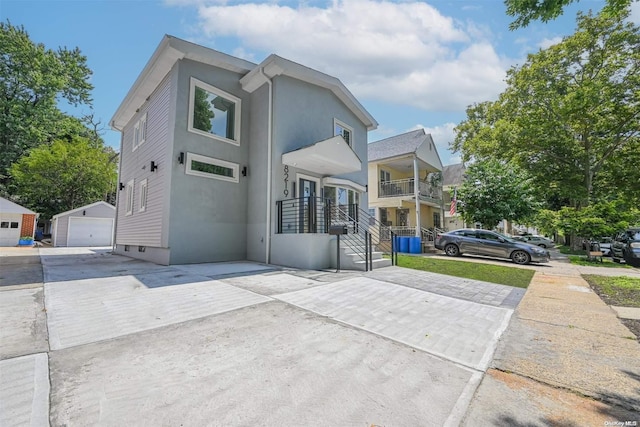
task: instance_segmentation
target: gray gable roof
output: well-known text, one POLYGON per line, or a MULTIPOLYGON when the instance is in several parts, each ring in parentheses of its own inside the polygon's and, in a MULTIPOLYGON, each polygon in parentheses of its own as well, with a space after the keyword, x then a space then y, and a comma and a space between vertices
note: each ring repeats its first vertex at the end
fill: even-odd
POLYGON ((7 199, 0 197, 0 213, 15 214, 36 214, 36 213, 13 202, 7 199))
POLYGON ((464 179, 464 174, 466 169, 462 163, 457 164, 449 165, 443 167, 442 173, 443 177, 443 186, 450 186, 459 185, 463 183, 464 179))
POLYGON ((415 153, 418 148, 422 143, 431 139, 431 135, 426 133, 423 128, 374 142, 368 144, 368 161, 373 161, 400 156, 415 153))

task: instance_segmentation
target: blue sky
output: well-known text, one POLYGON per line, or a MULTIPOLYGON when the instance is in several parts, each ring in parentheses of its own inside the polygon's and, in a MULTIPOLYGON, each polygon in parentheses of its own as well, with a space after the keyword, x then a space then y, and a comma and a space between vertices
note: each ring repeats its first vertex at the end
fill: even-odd
MULTIPOLYGON (((0 18, 25 27, 33 40, 51 48, 77 46, 87 56, 92 75, 94 115, 104 123, 104 139, 117 150, 121 136, 107 126, 111 117, 164 35, 171 34, 258 63, 269 54, 274 53, 337 77, 348 87, 379 123, 379 129, 369 134, 369 140, 373 141, 421 127, 432 133, 444 165, 457 162, 457 157, 448 150, 455 125, 465 118, 465 107, 471 103, 494 99, 503 90, 506 69, 524 62, 526 55, 551 44, 574 32, 576 10, 599 10, 603 4, 602 0, 584 0, 566 10, 564 16, 550 23, 534 23, 524 30, 508 31, 509 20, 502 0, 373 1, 369 0, 299 1, 134 0, 110 1, 89 0, 59 1, 0 0, 0 18)), ((635 2, 632 20, 639 22, 640 2, 635 2)))

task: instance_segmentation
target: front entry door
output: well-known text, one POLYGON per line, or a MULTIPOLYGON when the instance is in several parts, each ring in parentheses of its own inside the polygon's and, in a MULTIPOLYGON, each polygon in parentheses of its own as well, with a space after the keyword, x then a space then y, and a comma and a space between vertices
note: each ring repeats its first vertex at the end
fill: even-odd
POLYGON ((397 209, 396 212, 396 222, 398 226, 407 226, 408 224, 408 216, 409 210, 407 209, 397 209))
POLYGON ((299 178, 299 183, 298 183, 300 203, 299 204, 299 232, 304 233, 315 233, 317 230, 316 217, 315 213, 316 197, 316 182, 302 178, 299 178))

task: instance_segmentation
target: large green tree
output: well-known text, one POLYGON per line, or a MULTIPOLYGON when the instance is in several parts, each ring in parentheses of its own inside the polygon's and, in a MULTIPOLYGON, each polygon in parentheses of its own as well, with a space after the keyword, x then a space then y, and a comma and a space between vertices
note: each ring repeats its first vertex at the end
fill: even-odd
POLYGON ((531 218, 535 213, 539 205, 530 177, 526 173, 516 166, 495 160, 484 160, 472 164, 465 170, 465 179, 462 185, 458 190, 459 207, 466 222, 480 223, 486 228, 494 228, 501 220, 522 221, 531 218))
POLYGON ((117 180, 116 163, 111 160, 114 156, 112 151, 97 145, 87 138, 75 137, 70 140, 57 140, 52 143, 32 149, 28 155, 24 156, 11 167, 10 171, 14 184, 22 202, 41 215, 43 219, 48 219, 55 214, 107 198, 114 188, 117 180))
POLYGON ((551 199, 576 207, 587 206, 594 197, 604 197, 603 185, 610 192, 637 197, 640 178, 638 164, 628 160, 640 151, 640 35, 638 27, 624 20, 626 13, 616 15, 579 15, 577 32, 550 48, 529 56, 525 64, 508 72, 506 90, 497 101, 477 104, 467 109, 467 119, 458 126, 456 139, 452 145, 453 149, 462 152, 464 159, 495 157, 518 164, 534 177, 542 200, 551 199), (617 185, 616 179, 627 176, 625 186, 617 185))
POLYGON ((8 184, 8 168, 30 149, 59 138, 71 139, 74 135, 86 133, 88 130, 82 121, 63 113, 59 107, 59 102, 65 102, 72 106, 92 104, 90 94, 92 87, 89 80, 92 73, 79 49, 60 48, 56 50, 47 49, 43 44, 33 42, 24 28, 13 26, 9 21, 0 23, 0 152, 0 191, 8 184))
MULTIPOLYGON (((565 7, 580 0, 505 0, 508 15, 516 18, 516 20, 510 24, 510 29, 514 30, 521 27, 526 27, 531 21, 540 20, 543 22, 547 22, 556 18, 563 14, 565 7)), ((626 9, 632 2, 638 0, 607 0, 604 9, 605 13, 616 14, 626 9)))

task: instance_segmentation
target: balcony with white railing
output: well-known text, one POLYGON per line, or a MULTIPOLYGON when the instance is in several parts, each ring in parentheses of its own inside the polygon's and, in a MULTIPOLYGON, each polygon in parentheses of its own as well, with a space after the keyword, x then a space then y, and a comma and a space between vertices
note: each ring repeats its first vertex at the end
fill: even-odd
MULTIPOLYGON (((378 198, 400 197, 413 197, 415 194, 415 181, 412 177, 407 179, 403 179, 381 182, 379 185, 378 198)), ((438 205, 440 205, 442 201, 442 189, 431 185, 426 182, 418 181, 419 196, 420 200, 438 205)))

